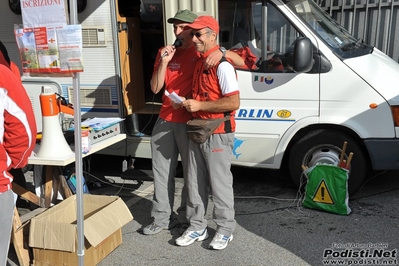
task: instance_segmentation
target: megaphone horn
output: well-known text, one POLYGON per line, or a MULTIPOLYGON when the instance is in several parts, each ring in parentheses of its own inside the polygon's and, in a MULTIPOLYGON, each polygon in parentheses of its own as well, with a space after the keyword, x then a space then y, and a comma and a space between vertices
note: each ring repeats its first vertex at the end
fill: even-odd
POLYGON ((42 138, 38 152, 36 154, 37 157, 44 158, 64 158, 73 155, 73 153, 64 136, 61 126, 59 122, 59 114, 61 110, 60 103, 57 101, 56 94, 52 92, 50 88, 42 86, 42 92, 39 97, 40 97, 41 110, 42 114, 42 138))

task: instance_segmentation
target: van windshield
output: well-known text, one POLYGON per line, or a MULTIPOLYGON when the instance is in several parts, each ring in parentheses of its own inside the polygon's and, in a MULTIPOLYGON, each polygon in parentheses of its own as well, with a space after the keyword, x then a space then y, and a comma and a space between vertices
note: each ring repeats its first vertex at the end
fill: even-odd
POLYGON ((289 8, 307 23, 314 32, 328 45, 333 49, 336 54, 344 58, 354 57, 370 53, 372 52, 373 48, 363 43, 363 40, 354 38, 350 33, 324 11, 312 0, 289 0, 285 2, 289 8))

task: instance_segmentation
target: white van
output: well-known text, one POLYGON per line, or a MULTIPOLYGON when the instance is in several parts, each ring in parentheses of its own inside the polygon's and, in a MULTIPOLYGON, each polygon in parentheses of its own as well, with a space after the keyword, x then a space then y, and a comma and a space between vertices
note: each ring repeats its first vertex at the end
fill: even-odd
MULTIPOLYGON (((288 169, 294 183, 299 184, 302 171, 301 165, 310 166, 320 163, 338 164, 343 143, 347 141, 346 155, 353 151, 353 159, 350 165, 349 189, 352 194, 361 186, 370 170, 399 169, 399 87, 399 65, 377 49, 355 39, 343 28, 323 11, 312 0, 262 1, 218 0, 218 17, 221 28, 219 39, 220 44, 228 49, 248 46, 258 60, 251 70, 237 70, 240 89, 241 105, 236 115, 237 125, 233 155, 233 164, 245 166, 277 169, 282 168, 288 169)), ((176 10, 171 10, 166 16, 171 16, 176 10)))
MULTIPOLYGON (((165 21, 180 9, 189 9, 200 15, 208 14, 217 18, 221 29, 219 40, 221 46, 243 53, 248 63, 247 68, 236 68, 240 87, 241 105, 236 114, 237 125, 234 150, 232 156, 234 165, 252 167, 288 170, 293 181, 299 185, 303 165, 310 166, 320 163, 338 164, 344 141, 348 143, 346 156, 352 151, 354 155, 350 167, 349 189, 352 194, 362 185, 371 170, 399 169, 399 87, 399 65, 377 49, 354 38, 311 0, 143 0, 80 0, 83 4, 78 17, 84 33, 83 55, 85 71, 80 75, 82 112, 84 117, 97 116, 118 116, 126 118, 127 140, 106 149, 104 153, 116 155, 151 158, 150 139, 151 130, 159 111, 161 99, 159 94, 155 96, 151 93, 149 83, 157 49, 165 43, 174 43, 173 27, 165 21)), ((22 18, 10 11, 5 2, 0 4, 0 15, 5 19, 0 28, 2 40, 6 45, 13 60, 19 63, 12 34, 8 31, 22 18)), ((53 78, 65 98, 72 100, 72 80, 53 78)))

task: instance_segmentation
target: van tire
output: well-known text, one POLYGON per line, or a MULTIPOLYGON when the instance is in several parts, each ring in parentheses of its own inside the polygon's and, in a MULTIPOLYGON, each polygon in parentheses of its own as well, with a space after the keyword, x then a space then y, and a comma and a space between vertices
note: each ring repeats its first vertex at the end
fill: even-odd
POLYGON ((313 130, 300 139, 292 147, 289 156, 288 166, 291 178, 294 183, 298 188, 303 189, 306 182, 305 178, 302 177, 302 165, 309 167, 316 165, 317 163, 338 164, 344 141, 347 141, 347 146, 344 159, 346 160, 350 152, 353 152, 353 158, 350 165, 349 172, 348 189, 349 195, 353 195, 363 184, 366 178, 368 169, 365 153, 355 140, 348 135, 342 132, 323 129, 313 130))

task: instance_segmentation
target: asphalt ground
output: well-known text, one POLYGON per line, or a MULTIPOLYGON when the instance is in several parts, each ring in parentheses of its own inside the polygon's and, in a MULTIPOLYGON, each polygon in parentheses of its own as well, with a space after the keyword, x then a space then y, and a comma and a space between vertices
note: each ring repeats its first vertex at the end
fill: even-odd
MULTIPOLYGON (((207 213, 209 238, 202 242, 196 242, 187 247, 182 247, 176 246, 174 242, 176 238, 180 236, 178 228, 170 230, 164 230, 160 233, 155 235, 143 235, 142 228, 152 222, 150 215, 151 207, 151 201, 153 194, 153 187, 152 182, 144 182, 144 184, 134 192, 142 197, 133 198, 129 195, 119 194, 125 200, 135 219, 123 228, 123 241, 122 245, 104 259, 99 265, 310 265, 303 260, 285 249, 266 239, 259 235, 260 230, 249 230, 245 227, 252 218, 248 216, 246 202, 249 199, 243 199, 236 203, 236 211, 241 212, 242 216, 237 216, 237 227, 234 234, 234 239, 225 250, 221 251, 210 250, 208 247, 215 232, 216 226, 212 219, 213 204, 210 196, 208 209, 207 213)), ((180 196, 183 180, 180 176, 176 178, 175 207, 175 211, 180 203, 180 196)), ((254 224, 255 228, 260 225, 254 224)))
MULTIPOLYGON (((149 236, 142 233, 142 228, 153 221, 150 215, 153 192, 152 182, 144 181, 141 185, 135 181, 120 178, 121 160, 107 158, 105 162, 100 159, 93 160, 91 167, 93 177, 86 174, 86 178, 98 186, 92 185, 90 193, 104 195, 118 195, 123 199, 135 218, 122 228, 123 243, 104 259, 99 265, 253 265, 340 265, 398 265, 397 252, 399 245, 398 235, 399 231, 398 215, 399 203, 399 171, 390 171, 375 175, 354 195, 348 200, 352 211, 349 215, 339 215, 310 209, 302 208, 299 193, 289 180, 282 178, 279 171, 233 167, 236 217, 237 223, 233 241, 222 251, 209 250, 208 246, 215 232, 216 226, 212 220, 213 201, 210 199, 207 214, 209 239, 202 242, 196 242, 187 247, 175 246, 174 241, 179 235, 178 229, 164 230, 158 234, 149 236)), ((182 177, 176 177, 175 211, 180 201, 180 193, 183 182, 182 177)), ((136 162, 138 168, 149 169, 150 165, 148 161, 136 162)), ((11 247, 9 264, 18 266, 11 247)))

